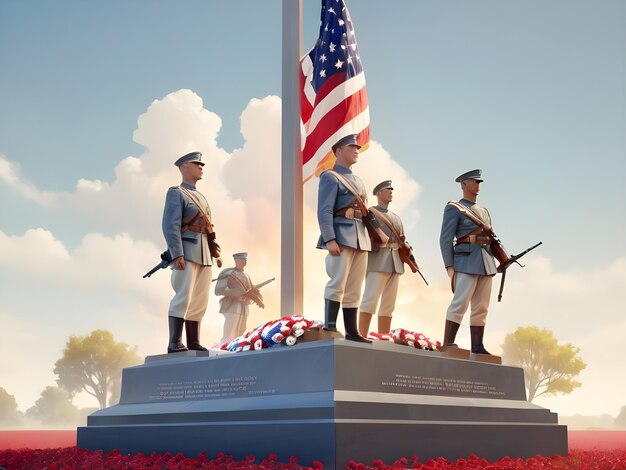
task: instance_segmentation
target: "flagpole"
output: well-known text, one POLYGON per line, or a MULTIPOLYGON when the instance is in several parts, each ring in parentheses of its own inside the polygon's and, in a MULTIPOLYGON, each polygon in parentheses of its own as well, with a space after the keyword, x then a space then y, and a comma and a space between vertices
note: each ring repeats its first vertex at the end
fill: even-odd
POLYGON ((299 62, 302 52, 302 0, 282 0, 282 94, 281 191, 281 315, 303 314, 303 192, 300 125, 299 62))

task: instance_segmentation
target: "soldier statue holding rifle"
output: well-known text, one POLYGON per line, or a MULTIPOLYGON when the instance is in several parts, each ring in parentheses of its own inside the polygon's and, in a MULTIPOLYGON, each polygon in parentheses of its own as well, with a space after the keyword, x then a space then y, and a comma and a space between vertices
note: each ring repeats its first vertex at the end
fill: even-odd
POLYGON ((243 252, 233 254, 235 267, 223 269, 216 280, 215 295, 224 296, 220 300, 220 312, 225 316, 223 334, 219 344, 224 344, 236 337, 240 336, 245 332, 249 313, 249 304, 254 303, 264 309, 263 297, 259 289, 275 279, 274 278, 257 285, 253 284, 249 275, 244 272, 247 261, 248 253, 243 252))
POLYGON ((163 262, 143 277, 148 277, 156 269, 168 264, 172 269, 171 283, 175 293, 169 308, 169 336, 168 353, 185 351, 189 349, 203 351, 208 350, 200 344, 200 325, 207 308, 213 258, 217 259, 217 264, 221 267, 220 249, 215 239, 209 204, 205 198, 196 188, 196 184, 203 176, 203 164, 201 152, 193 152, 180 157, 175 163, 182 176, 182 184, 169 188, 167 193, 162 223, 162 228, 168 249, 162 256, 163 262), (186 332, 187 347, 182 342, 183 326, 186 332))
POLYGON ((491 218, 487 209, 476 204, 482 181, 480 168, 465 173, 456 178, 456 182, 460 183, 463 195, 462 199, 455 204, 450 203, 445 207, 440 237, 440 245, 444 263, 450 278, 454 295, 451 303, 447 310, 443 343, 443 347, 453 347, 457 332, 467 308, 471 305, 470 321, 471 351, 476 354, 489 354, 483 344, 483 339, 491 293, 493 276, 497 273, 495 261, 490 247, 491 239, 481 226, 462 212, 457 204, 464 207, 487 225, 491 226, 491 218))
POLYGON ((368 255, 367 272, 363 297, 360 307, 359 320, 359 332, 364 336, 368 335, 373 314, 378 313, 378 333, 389 333, 398 290, 399 278, 404 272, 404 265, 399 254, 399 247, 405 241, 403 225, 400 217, 387 209, 393 198, 393 186, 391 180, 385 180, 377 185, 373 191, 373 195, 377 197, 378 204, 370 208, 381 225, 381 229, 388 235, 390 240, 386 247, 382 248, 376 243, 372 241, 372 250, 368 255))
POLYGON ((471 304, 470 324, 471 352, 475 354, 490 354, 485 348, 483 342, 484 332, 491 294, 493 276, 497 273, 502 273, 498 302, 501 300, 506 272, 509 267, 523 256, 540 245, 541 241, 517 255, 509 256, 491 226, 491 217, 486 208, 480 206, 476 203, 482 181, 482 171, 477 169, 465 173, 456 178, 456 182, 460 183, 463 195, 461 201, 449 201, 444 211, 440 240, 440 245, 444 263, 449 275, 454 296, 447 310, 443 344, 444 348, 456 347, 455 340, 459 326, 467 309, 471 304), (496 259, 499 264, 496 268, 496 259))

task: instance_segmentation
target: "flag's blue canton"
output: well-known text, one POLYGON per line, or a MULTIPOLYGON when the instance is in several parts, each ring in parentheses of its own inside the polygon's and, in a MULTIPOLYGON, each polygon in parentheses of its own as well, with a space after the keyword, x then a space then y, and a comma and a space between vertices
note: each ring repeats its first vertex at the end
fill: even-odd
POLYGON ((340 72, 345 74, 346 79, 355 76, 363 70, 360 59, 360 53, 356 41, 353 25, 343 0, 325 0, 322 8, 319 38, 315 46, 309 55, 314 67, 314 71, 312 83, 313 87, 316 92, 322 87, 326 80, 336 73, 340 72))

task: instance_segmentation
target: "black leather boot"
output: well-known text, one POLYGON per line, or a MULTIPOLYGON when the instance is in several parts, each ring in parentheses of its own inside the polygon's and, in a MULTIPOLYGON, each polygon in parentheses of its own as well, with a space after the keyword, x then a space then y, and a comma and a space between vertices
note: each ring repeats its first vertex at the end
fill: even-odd
POLYGON ((337 330, 336 326, 336 322, 340 306, 340 303, 336 301, 325 299, 325 311, 324 330, 336 332, 337 330))
POLYGON ((445 326, 443 344, 444 347, 455 347, 458 346, 454 343, 460 324, 446 319, 445 326))
POLYGON ((343 307, 343 313, 344 325, 346 332, 345 339, 347 340, 365 343, 371 343, 373 342, 361 336, 359 333, 357 325, 357 318, 358 308, 349 308, 343 307))
POLYGON ((484 354, 491 355, 484 347, 483 342, 484 332, 485 326, 470 326, 471 338, 471 352, 475 354, 484 354))
POLYGON ((204 351, 208 351, 208 349, 202 346, 199 341, 200 322, 196 321, 191 321, 185 320, 185 327, 187 343, 187 347, 189 350, 204 351))
POLYGON ((183 331, 184 324, 184 320, 183 318, 168 316, 169 322, 169 342, 167 352, 172 353, 186 351, 188 350, 182 342, 181 340, 183 331))

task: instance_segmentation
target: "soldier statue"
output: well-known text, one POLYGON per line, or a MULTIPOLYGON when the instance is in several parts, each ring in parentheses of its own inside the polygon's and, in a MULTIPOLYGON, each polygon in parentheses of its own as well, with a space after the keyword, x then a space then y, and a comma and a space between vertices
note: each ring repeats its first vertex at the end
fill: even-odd
POLYGON ((206 199, 196 188, 196 183, 203 177, 202 153, 193 152, 180 157, 175 163, 183 177, 180 186, 170 187, 167 193, 162 222, 162 229, 167 244, 170 263, 172 269, 171 282, 175 294, 170 304, 168 313, 169 323, 169 333, 168 354, 189 350, 207 351, 200 343, 200 325, 206 311, 208 301, 213 257, 217 258, 217 264, 221 267, 221 261, 216 250, 215 235, 211 221, 210 208, 206 199), (183 326, 186 332, 187 347, 182 342, 183 326))
MULTIPOLYGON (((471 305, 470 322, 471 344, 471 352, 475 354, 489 354, 483 343, 483 339, 490 299, 493 277, 497 272, 494 258, 490 246, 491 240, 482 227, 466 215, 452 202, 445 206, 440 237, 440 246, 444 263, 451 281, 453 298, 447 310, 443 344, 444 348, 456 347, 455 338, 467 308, 471 305)), ((491 227, 491 218, 487 209, 478 205, 476 201, 483 181, 480 168, 458 176, 455 181, 460 183, 463 196, 458 202, 487 226, 491 227)))
POLYGON ((251 298, 248 294, 254 291, 255 287, 252 282, 250 276, 244 271, 247 264, 247 252, 242 252, 233 254, 235 267, 227 268, 221 271, 217 279, 215 290, 215 294, 219 296, 224 296, 220 300, 220 308, 219 312, 224 315, 224 321, 223 334, 219 344, 224 344, 236 337, 240 336, 245 332, 249 313, 249 306, 252 302, 251 298))
POLYGON ((325 305, 325 313, 324 328, 329 331, 337 331, 336 322, 340 305, 343 309, 343 317, 347 340, 370 343, 358 333, 357 316, 361 293, 361 287, 367 270, 367 254, 371 249, 371 240, 364 222, 368 222, 380 231, 380 226, 373 216, 367 212, 365 187, 361 179, 352 172, 351 168, 358 160, 360 146, 355 135, 350 135, 341 139, 331 147, 337 159, 333 169, 322 172, 319 182, 317 216, 321 233, 316 248, 327 250, 326 263, 326 271, 330 278, 326 285, 324 293, 325 305))
POLYGON ((378 309, 378 333, 389 333, 397 296, 400 275, 404 274, 404 264, 399 255, 399 247, 405 241, 403 225, 400 217, 388 209, 389 205, 393 199, 393 186, 391 180, 385 180, 374 188, 373 193, 377 198, 378 204, 370 208, 381 225, 381 229, 389 236, 389 241, 386 247, 381 247, 377 242, 372 242, 373 247, 368 255, 367 272, 363 297, 360 307, 359 322, 359 330, 362 336, 368 336, 372 316, 378 309))

